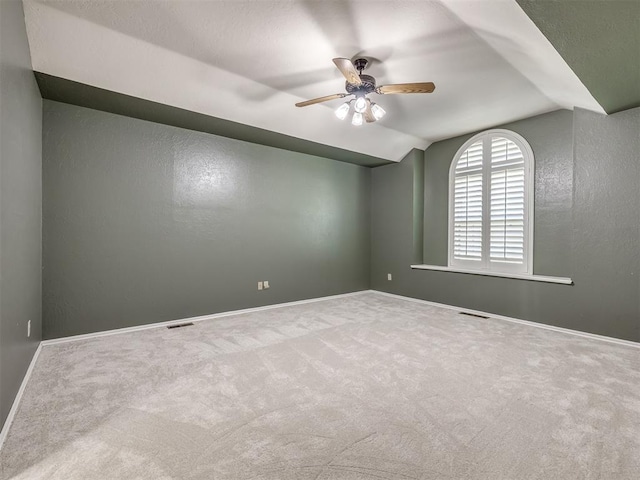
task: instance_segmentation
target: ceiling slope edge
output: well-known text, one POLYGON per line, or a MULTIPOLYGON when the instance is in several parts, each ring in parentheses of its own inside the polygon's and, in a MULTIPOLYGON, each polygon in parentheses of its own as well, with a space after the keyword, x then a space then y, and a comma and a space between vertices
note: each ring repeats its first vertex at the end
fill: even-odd
POLYGON ((555 47, 559 53, 576 73, 587 88, 609 114, 640 106, 640 4, 639 0, 623 1, 602 1, 580 2, 579 6, 571 2, 528 0, 517 0, 518 4, 555 47))
POLYGON ((570 110, 577 107, 604 114, 605 111, 547 38, 539 29, 515 0, 498 0, 491 2, 461 2, 457 0, 440 0, 448 9, 464 23, 474 30, 476 34, 533 84, 540 92, 561 108, 570 110))
POLYGON ((275 90, 268 100, 250 103, 242 95, 259 85, 254 81, 126 35, 39 3, 25 2, 25 13, 33 67, 36 71, 89 86, 212 117, 314 143, 378 159, 398 162, 413 148, 426 149, 429 141, 375 124, 353 129, 328 114, 326 108, 310 109, 295 109, 294 104, 302 99, 296 96, 275 90))
POLYGON ((41 94, 44 99, 70 104, 175 127, 212 134, 234 139, 287 150, 367 167, 373 167, 395 163, 388 160, 318 143, 239 123, 115 92, 99 88, 40 72, 34 72, 41 94))

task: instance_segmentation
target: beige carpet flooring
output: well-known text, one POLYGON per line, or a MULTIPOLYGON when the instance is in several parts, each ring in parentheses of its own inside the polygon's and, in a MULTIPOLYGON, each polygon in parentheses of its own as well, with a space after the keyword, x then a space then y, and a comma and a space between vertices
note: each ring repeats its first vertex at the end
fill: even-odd
POLYGON ((311 479, 475 479, 480 480, 569 479, 640 479, 640 349, 492 319, 473 318, 444 309, 372 293, 228 317, 174 330, 162 328, 44 347, 0 455, 2 479, 98 480, 105 479, 311 479))

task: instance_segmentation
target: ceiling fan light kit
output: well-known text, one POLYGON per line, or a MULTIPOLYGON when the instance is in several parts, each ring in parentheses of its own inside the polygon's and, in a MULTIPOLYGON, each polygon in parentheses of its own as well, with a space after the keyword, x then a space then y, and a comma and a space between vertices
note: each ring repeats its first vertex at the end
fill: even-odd
POLYGON ((346 119, 353 107, 353 114, 351 120, 352 125, 359 126, 363 124, 363 120, 370 124, 384 118, 386 111, 367 97, 370 93, 385 94, 432 93, 436 86, 431 82, 384 85, 380 87, 376 86, 375 77, 361 73, 368 66, 368 60, 360 57, 352 62, 345 58, 334 58, 333 62, 346 79, 345 88, 347 92, 322 97, 302 102, 296 103, 296 107, 303 107, 352 95, 356 97, 344 103, 336 109, 335 114, 340 120, 346 119))
POLYGON ((381 107, 377 104, 372 102, 371 105, 371 109, 373 114, 376 119, 376 120, 380 120, 386 113, 386 111, 381 107))
POLYGON ((355 101, 354 104, 354 108, 355 112, 362 114, 366 109, 367 107, 367 102, 364 96, 358 96, 355 101))
POLYGON ((336 108, 335 114, 340 120, 344 120, 347 116, 350 110, 351 105, 351 101, 350 101, 343 103, 337 110, 336 108))

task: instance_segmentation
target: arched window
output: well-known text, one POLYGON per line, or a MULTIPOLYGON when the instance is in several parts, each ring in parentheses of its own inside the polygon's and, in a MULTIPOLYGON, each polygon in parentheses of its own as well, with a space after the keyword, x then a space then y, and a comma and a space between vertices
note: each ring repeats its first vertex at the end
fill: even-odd
POLYGON ((449 266, 497 272, 507 272, 532 274, 533 231, 534 159, 532 150, 526 140, 516 133, 505 130, 489 130, 473 137, 458 150, 451 164, 449 186, 449 266))

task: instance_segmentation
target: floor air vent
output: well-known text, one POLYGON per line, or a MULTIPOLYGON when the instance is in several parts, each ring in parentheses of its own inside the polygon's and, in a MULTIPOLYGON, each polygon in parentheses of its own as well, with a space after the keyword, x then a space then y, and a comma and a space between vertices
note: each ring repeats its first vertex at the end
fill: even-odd
POLYGON ((173 325, 167 326, 168 329, 172 329, 184 327, 191 326, 193 326, 193 323, 190 322, 188 323, 175 324, 173 325))
POLYGON ((484 319, 488 319, 489 317, 481 315, 471 313, 467 312, 459 312, 460 314, 470 316, 484 319))

